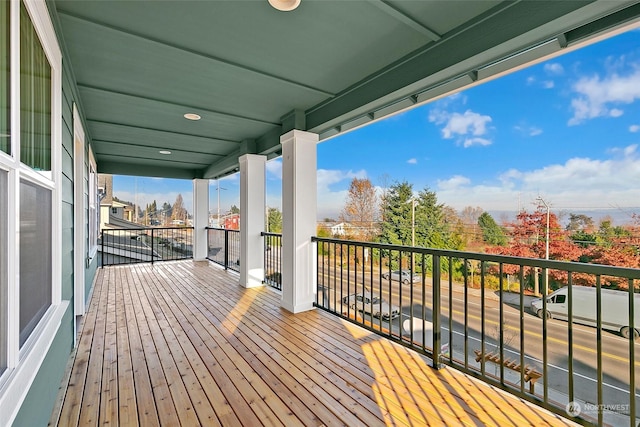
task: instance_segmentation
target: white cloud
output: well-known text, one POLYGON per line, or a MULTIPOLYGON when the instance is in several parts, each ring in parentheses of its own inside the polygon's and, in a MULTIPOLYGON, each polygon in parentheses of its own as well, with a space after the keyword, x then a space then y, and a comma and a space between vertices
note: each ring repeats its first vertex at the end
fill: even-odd
POLYGON ((547 80, 547 81, 542 82, 542 87, 545 89, 551 89, 555 87, 555 85, 554 81, 550 80, 547 80))
POLYGON ((348 191, 348 185, 353 178, 363 179, 368 177, 365 170, 355 171, 344 171, 338 170, 318 169, 317 174, 317 212, 318 218, 330 217, 334 217, 343 209, 348 191), (340 189, 332 188, 335 186, 342 188, 340 189))
POLYGON ((467 110, 464 114, 454 113, 450 116, 445 128, 442 129, 443 136, 448 139, 453 138, 454 134, 462 135, 466 135, 470 133, 475 136, 485 135, 487 131, 485 126, 492 120, 490 116, 483 115, 467 110))
POLYGON ((468 138, 464 139, 463 146, 463 147, 467 148, 476 145, 482 146, 486 146, 491 145, 492 141, 485 138, 475 137, 471 138, 468 138))
POLYGON ((406 162, 409 164, 417 164, 418 162, 419 161, 415 158, 411 158, 406 162))
POLYGON ((584 77, 574 84, 573 89, 578 95, 570 101, 574 114, 567 124, 574 125, 582 123, 586 120, 604 116, 619 117, 624 112, 619 108, 613 108, 612 104, 617 106, 633 103, 636 99, 640 99, 640 68, 625 77, 618 74, 613 74, 607 77, 602 78, 598 75, 591 77, 584 77))
POLYGON ((609 116, 614 118, 622 116, 624 113, 624 111, 616 108, 609 110, 609 116))
POLYGON ((525 136, 531 136, 529 137, 537 136, 543 133, 543 130, 540 128, 535 126, 521 125, 516 125, 515 127, 514 125, 514 130, 521 134, 525 136))
POLYGON ((558 63, 548 63, 544 65, 544 70, 547 74, 554 75, 561 75, 564 73, 564 69, 562 65, 558 63))
POLYGON ((280 158, 266 162, 266 170, 268 175, 272 175, 274 179, 282 179, 282 162, 280 158))
POLYGON ((629 127, 629 132, 634 133, 636 133, 640 131, 640 125, 632 125, 630 126, 629 127))
POLYGON ((469 178, 460 175, 456 175, 451 178, 447 180, 438 180, 437 185, 438 189, 447 191, 459 189, 459 188, 467 185, 471 182, 469 178))
POLYGON ((462 145, 466 148, 475 145, 490 145, 492 142, 489 138, 480 138, 488 133, 487 125, 493 120, 490 116, 481 114, 468 110, 461 114, 456 112, 452 113, 440 110, 432 110, 429 115, 429 121, 444 126, 441 130, 443 138, 448 139, 457 139, 457 143, 462 145))
POLYGON ((528 85, 532 85, 534 82, 535 84, 536 78, 533 76, 529 76, 526 80, 526 84, 528 85))
POLYGON ((564 206, 584 206, 586 200, 591 206, 606 208, 616 205, 636 206, 640 196, 640 189, 636 184, 640 179, 640 157, 637 144, 611 150, 611 159, 572 158, 562 164, 556 164, 529 171, 510 169, 498 176, 498 180, 494 185, 488 184, 473 185, 463 177, 455 176, 447 180, 438 181, 438 200, 459 209, 469 205, 478 205, 487 210, 515 210, 520 196, 524 206, 538 194, 545 194, 552 202, 564 206))

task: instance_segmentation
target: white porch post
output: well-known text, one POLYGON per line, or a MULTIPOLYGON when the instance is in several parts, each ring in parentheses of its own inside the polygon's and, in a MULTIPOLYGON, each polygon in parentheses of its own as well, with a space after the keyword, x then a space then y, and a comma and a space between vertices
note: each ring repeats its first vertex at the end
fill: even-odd
POLYGON ((266 155, 245 154, 239 158, 240 172, 240 207, 241 211, 240 220, 240 261, 240 285, 249 288, 263 285, 264 273, 264 250, 263 239, 261 235, 265 228, 266 184, 266 155))
POLYGON ((291 312, 295 313, 312 309, 316 290, 315 246, 310 239, 316 232, 317 178, 317 152, 318 134, 293 130, 281 136, 283 166, 282 193, 283 215, 282 282, 282 307, 291 312))
POLYGON ((193 251, 194 260, 206 260, 208 253, 208 234, 206 228, 208 226, 209 214, 209 181, 205 179, 193 179, 193 186, 194 215, 193 226, 193 251))

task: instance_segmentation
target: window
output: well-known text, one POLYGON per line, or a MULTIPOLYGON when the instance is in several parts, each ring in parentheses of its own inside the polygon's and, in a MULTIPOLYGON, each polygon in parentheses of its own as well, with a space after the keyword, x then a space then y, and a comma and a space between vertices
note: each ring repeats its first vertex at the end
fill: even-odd
POLYGON ((112 207, 111 212, 112 210, 112 214, 114 214, 114 215, 118 213, 118 212, 117 208, 112 207))
POLYGON ((92 151, 89 149, 89 201, 88 236, 89 242, 88 246, 89 250, 89 255, 92 259, 97 251, 98 228, 99 220, 99 213, 98 209, 100 192, 97 186, 97 182, 96 163, 92 151))
POLYGON ((33 383, 35 373, 39 371, 54 338, 64 325, 63 319, 69 308, 70 302, 62 292, 62 195, 61 180, 62 158, 62 57, 46 3, 38 0, 0 1, 0 418, 9 426, 33 383))
POLYGON ((51 231, 52 217, 52 195, 50 190, 21 179, 20 186, 20 306, 20 346, 22 346, 50 305, 52 297, 51 291, 52 281, 52 235, 51 231))
POLYGON ((10 68, 10 27, 9 23, 10 9, 10 1, 4 1, 0 3, 0 150, 11 155, 10 136, 10 68))
POLYGON ((20 152, 20 161, 38 171, 51 171, 51 67, 25 6, 21 2, 20 21, 20 94, 21 109, 20 120, 21 125, 20 152))

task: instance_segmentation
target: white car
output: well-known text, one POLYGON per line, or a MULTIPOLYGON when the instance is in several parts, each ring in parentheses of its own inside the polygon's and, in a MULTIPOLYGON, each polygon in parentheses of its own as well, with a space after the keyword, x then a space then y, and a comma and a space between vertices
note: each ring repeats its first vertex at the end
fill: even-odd
POLYGON ((378 318, 382 317, 382 319, 387 320, 397 318, 400 314, 399 306, 391 305, 384 299, 373 293, 365 292, 364 294, 358 293, 349 295, 343 298, 343 303, 348 305, 353 309, 372 316, 378 318))
POLYGON ((389 279, 390 276, 392 280, 401 282, 404 284, 408 284, 411 282, 415 283, 421 281, 421 275, 414 273, 412 276, 409 270, 394 270, 396 271, 386 272, 381 275, 385 279, 389 279))

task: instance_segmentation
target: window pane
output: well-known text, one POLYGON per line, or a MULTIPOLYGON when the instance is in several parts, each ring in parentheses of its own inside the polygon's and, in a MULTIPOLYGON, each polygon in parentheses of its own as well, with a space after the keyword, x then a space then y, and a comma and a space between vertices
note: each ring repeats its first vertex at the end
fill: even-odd
POLYGON ((7 175, 6 171, 0 171, 0 374, 6 369, 7 341, 7 326, 8 318, 7 299, 8 283, 7 260, 7 255, 8 239, 7 235, 8 219, 8 198, 7 175))
POLYGON ((51 171, 51 68, 33 25, 24 6, 21 2, 20 35, 20 53, 21 75, 20 79, 21 121, 21 126, 20 161, 36 170, 51 171))
POLYGON ((10 37, 9 12, 11 2, 3 1, 0 4, 0 150, 10 154, 10 81, 10 37))
POLYGON ((52 195, 50 190, 26 181, 21 181, 20 186, 20 345, 21 347, 51 304, 52 282, 52 234, 51 230, 52 220, 52 195))

